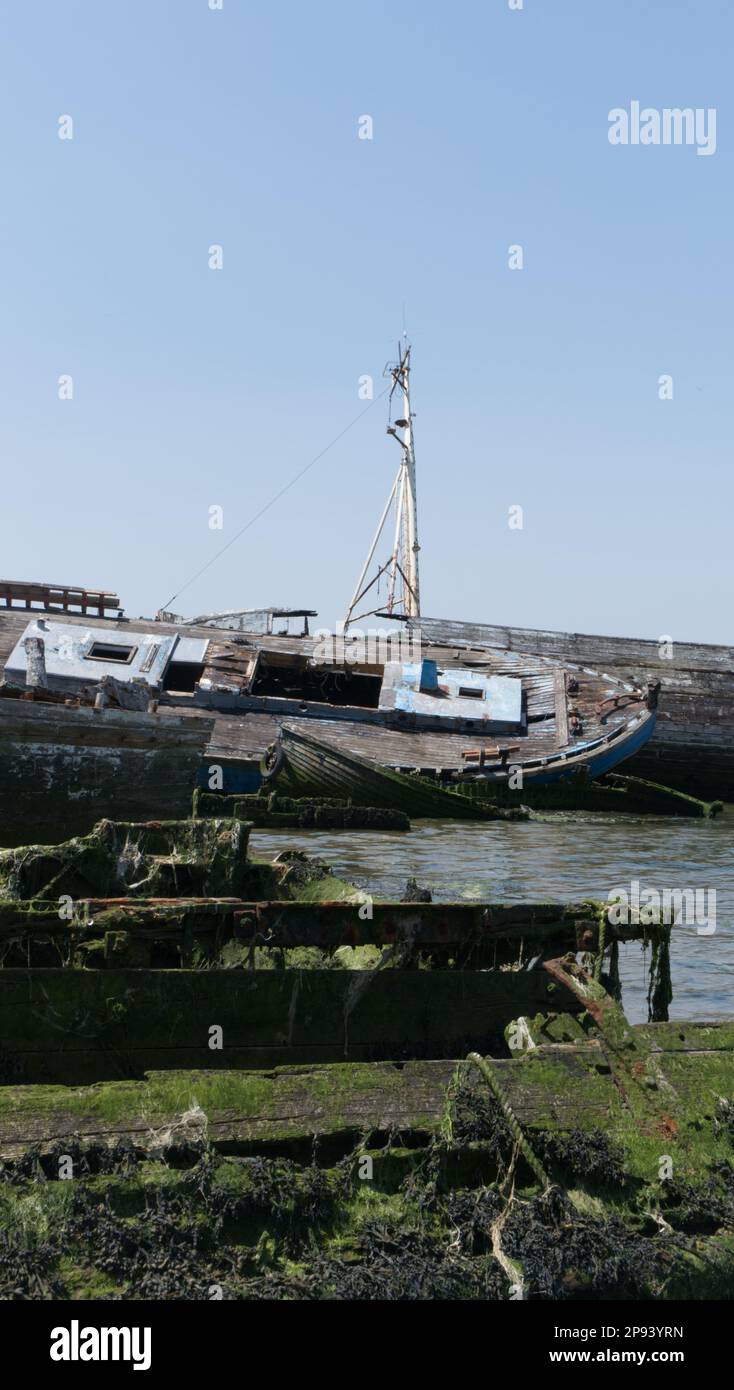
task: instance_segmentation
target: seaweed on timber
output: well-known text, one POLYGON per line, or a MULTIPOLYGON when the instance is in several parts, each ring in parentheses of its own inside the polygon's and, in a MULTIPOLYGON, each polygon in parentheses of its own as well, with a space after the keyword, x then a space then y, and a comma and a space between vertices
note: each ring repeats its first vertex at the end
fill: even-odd
POLYGON ((137 1169, 126 1149, 109 1155, 103 1172, 81 1174, 73 1182, 39 1180, 32 1161, 2 1171, 0 1189, 0 1297, 14 1299, 81 1297, 181 1299, 210 1299, 216 1287, 226 1299, 504 1299, 515 1296, 506 1264, 521 1270, 523 1298, 659 1297, 684 1285, 699 1265, 699 1297, 720 1289, 727 1267, 710 1254, 701 1233, 734 1229, 731 1164, 725 1176, 712 1171, 699 1191, 671 1189, 662 1221, 652 1222, 634 1202, 596 1211, 581 1209, 573 1191, 575 1161, 561 1155, 562 1180, 544 1190, 493 1183, 440 1190, 435 1180, 447 1147, 442 1139, 420 1158, 418 1173, 396 1193, 368 1190, 355 1174, 362 1147, 331 1168, 255 1157, 244 1162, 223 1158, 206 1147, 183 1172, 162 1162, 137 1169), (502 1261, 497 1257, 496 1232, 501 1220, 502 1261), (681 1221, 670 1230, 676 1203, 681 1210, 681 1221))

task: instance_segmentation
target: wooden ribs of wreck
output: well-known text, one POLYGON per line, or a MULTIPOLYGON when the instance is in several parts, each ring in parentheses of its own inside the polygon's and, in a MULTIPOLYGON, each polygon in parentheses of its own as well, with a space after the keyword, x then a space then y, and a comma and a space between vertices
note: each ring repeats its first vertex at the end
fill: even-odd
MULTIPOLYGON (((640 939, 656 928, 616 928, 599 905, 406 904, 374 902, 372 919, 360 919, 357 902, 130 899, 77 900, 71 921, 59 920, 58 900, 0 901, 0 1028, 6 1055, 20 1081, 76 1085, 173 1068, 270 1068, 284 1065, 458 1057, 473 1049, 501 1056, 507 1051, 503 1033, 519 1018, 543 1020, 539 1028, 560 1019, 561 1036, 584 1039, 587 1025, 609 1029, 605 1012, 617 1009, 602 987, 568 964, 576 950, 599 955, 619 939, 640 939), (218 1020, 227 1046, 212 1051, 202 1020, 218 1020)), ((627 1026, 618 1010, 615 1037, 627 1026)))

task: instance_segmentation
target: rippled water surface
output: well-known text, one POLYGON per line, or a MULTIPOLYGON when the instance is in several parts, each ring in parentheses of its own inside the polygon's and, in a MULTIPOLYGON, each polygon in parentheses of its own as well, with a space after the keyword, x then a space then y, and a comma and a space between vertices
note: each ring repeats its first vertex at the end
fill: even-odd
MULTIPOLYGON (((600 899, 637 879, 642 888, 716 890, 716 930, 713 935, 699 935, 694 924, 673 926, 671 953, 674 998, 670 1018, 709 1019, 734 1016, 734 808, 728 808, 725 815, 713 821, 580 814, 515 823, 416 822, 411 833, 253 832, 253 852, 270 856, 289 846, 324 857, 338 874, 381 897, 400 897, 409 876, 431 890, 435 900, 489 900, 497 902, 600 899)), ((624 1007, 632 1022, 645 1021, 649 955, 633 942, 620 949, 624 1007)))

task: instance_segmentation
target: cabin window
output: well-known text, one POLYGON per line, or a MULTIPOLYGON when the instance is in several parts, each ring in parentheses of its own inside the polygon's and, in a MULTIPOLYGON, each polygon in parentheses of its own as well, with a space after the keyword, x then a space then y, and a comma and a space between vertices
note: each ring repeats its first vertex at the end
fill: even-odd
POLYGON ((458 693, 460 698, 471 698, 480 699, 484 698, 484 689, 479 686, 471 686, 461 687, 460 685, 458 693))
POLYGON ((86 659, 124 664, 130 664, 137 650, 136 645, 128 645, 108 643, 96 641, 92 643, 86 655, 86 659))

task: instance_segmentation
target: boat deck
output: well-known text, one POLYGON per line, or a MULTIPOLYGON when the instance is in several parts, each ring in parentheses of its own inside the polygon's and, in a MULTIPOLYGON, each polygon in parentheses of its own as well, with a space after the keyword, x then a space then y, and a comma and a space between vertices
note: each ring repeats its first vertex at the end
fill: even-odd
MULTIPOLYGON (((442 667, 469 669, 489 674, 522 678, 526 702, 527 732, 501 735, 483 732, 481 719, 465 731, 419 730, 386 725, 384 711, 323 704, 323 717, 314 711, 303 716, 299 699, 268 699, 269 708, 246 711, 206 710, 182 695, 162 698, 158 711, 193 718, 214 718, 214 726, 206 756, 224 761, 256 761, 275 739, 283 719, 297 729, 305 729, 338 748, 396 768, 435 771, 454 768, 471 769, 484 749, 490 759, 497 749, 515 749, 522 762, 545 759, 564 749, 575 751, 627 726, 634 709, 627 703, 619 711, 602 702, 620 693, 619 676, 607 676, 580 665, 571 671, 579 690, 568 691, 561 666, 548 657, 476 646, 433 645, 429 655, 442 667), (574 710, 578 718, 578 732, 574 732, 574 710)), ((184 629, 186 637, 210 639, 204 676, 221 696, 242 697, 257 653, 310 656, 314 649, 314 637, 266 636, 240 637, 236 646, 210 628, 191 626, 184 629)), ((0 612, 0 667, 4 664, 27 624, 28 613, 0 612)), ((164 635, 183 631, 175 625, 139 619, 105 622, 106 629, 123 632, 133 630, 164 635)), ((90 626, 89 619, 64 613, 63 622, 90 626)))

